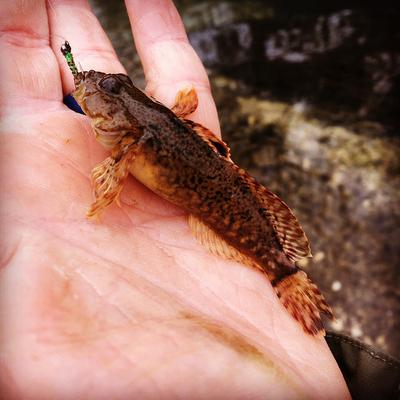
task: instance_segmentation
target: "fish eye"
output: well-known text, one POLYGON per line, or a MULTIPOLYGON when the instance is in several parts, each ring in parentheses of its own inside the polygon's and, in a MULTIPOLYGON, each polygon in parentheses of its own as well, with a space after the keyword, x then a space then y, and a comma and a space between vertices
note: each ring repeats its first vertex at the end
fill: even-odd
POLYGON ((131 79, 127 75, 123 74, 119 73, 121 74, 116 74, 116 75, 120 81, 121 81, 125 84, 132 87, 133 85, 133 83, 131 79))
POLYGON ((99 83, 99 87, 103 89, 106 92, 112 94, 118 94, 120 90, 122 85, 121 83, 116 77, 112 76, 105 76, 99 83))

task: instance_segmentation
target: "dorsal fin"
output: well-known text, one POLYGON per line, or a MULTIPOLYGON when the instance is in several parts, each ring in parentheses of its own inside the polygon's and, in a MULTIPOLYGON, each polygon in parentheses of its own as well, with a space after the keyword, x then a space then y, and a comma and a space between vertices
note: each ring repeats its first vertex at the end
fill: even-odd
MULTIPOLYGON (((295 262, 303 258, 311 256, 310 244, 296 217, 287 205, 276 195, 261 185, 245 171, 232 162, 233 166, 247 183, 255 195, 261 203, 266 216, 269 220, 275 231, 279 242, 284 252, 291 261, 295 262)), ((206 128, 199 124, 189 120, 182 120, 189 126, 221 156, 230 161, 230 151, 229 146, 206 128)))
POLYGON ((230 150, 227 144, 223 140, 219 138, 213 133, 209 130, 200 124, 194 122, 190 120, 184 119, 183 122, 188 125, 211 147, 213 148, 213 150, 221 156, 231 161, 230 156, 230 150))
POLYGON ((295 216, 288 206, 276 195, 261 185, 252 177, 239 167, 234 165, 238 172, 247 183, 253 192, 257 197, 261 203, 266 216, 274 228, 278 239, 285 253, 290 260, 294 262, 306 257, 312 257, 311 253, 309 241, 295 216))
POLYGON ((276 195, 267 189, 262 187, 261 191, 267 217, 269 218, 273 226, 284 251, 288 258, 294 262, 306 257, 311 257, 311 251, 309 241, 304 232, 298 220, 288 206, 276 195))
POLYGON ((170 110, 175 113, 178 117, 183 118, 193 113, 197 109, 198 103, 198 98, 196 90, 192 87, 189 87, 182 89, 177 93, 174 106, 170 110))

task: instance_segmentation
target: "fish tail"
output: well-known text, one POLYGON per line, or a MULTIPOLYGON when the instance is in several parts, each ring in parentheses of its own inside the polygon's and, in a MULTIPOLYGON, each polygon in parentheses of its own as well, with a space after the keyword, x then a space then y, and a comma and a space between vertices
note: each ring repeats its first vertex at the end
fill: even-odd
POLYGON ((299 322, 306 333, 317 336, 325 336, 325 331, 321 319, 321 314, 325 314, 332 320, 333 316, 332 310, 317 287, 308 277, 304 271, 298 270, 292 274, 286 276, 271 282, 274 288, 283 305, 294 318, 299 322))
POLYGON ((331 309, 317 287, 308 277, 305 272, 296 267, 292 261, 288 260, 283 253, 275 261, 275 268, 271 269, 268 265, 264 266, 241 252, 227 243, 227 242, 197 218, 192 215, 189 218, 189 224, 196 237, 213 253, 228 259, 232 259, 252 267, 255 267, 263 271, 270 281, 282 303, 291 315, 299 322, 306 333, 313 335, 323 336, 325 333, 321 319, 321 314, 326 314, 329 318, 333 318, 333 314, 331 309), (274 273, 279 272, 278 276, 274 273))

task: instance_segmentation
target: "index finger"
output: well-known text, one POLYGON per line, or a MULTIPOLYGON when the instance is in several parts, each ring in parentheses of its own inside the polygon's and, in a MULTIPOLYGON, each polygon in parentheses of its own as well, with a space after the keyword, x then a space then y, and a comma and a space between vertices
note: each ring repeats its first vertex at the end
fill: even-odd
POLYGON ((61 74, 64 86, 64 93, 69 93, 73 91, 74 87, 73 78, 63 57, 60 51, 60 47, 64 40, 68 40, 71 45, 76 62, 81 65, 84 70, 94 69, 102 72, 113 73, 124 73, 125 71, 118 59, 112 46, 106 34, 91 9, 87 0, 77 0, 65 2, 64 0, 48 0, 49 25, 50 26, 52 46, 59 62, 61 74))
POLYGON ((185 87, 192 86, 196 89, 199 99, 199 105, 192 119, 204 125, 215 133, 220 135, 220 130, 216 108, 211 92, 208 78, 202 63, 189 42, 181 19, 171 0, 156 1, 152 0, 143 1, 139 0, 125 0, 136 46, 142 62, 147 82, 147 91, 160 101, 169 106, 173 105, 176 93, 185 87))

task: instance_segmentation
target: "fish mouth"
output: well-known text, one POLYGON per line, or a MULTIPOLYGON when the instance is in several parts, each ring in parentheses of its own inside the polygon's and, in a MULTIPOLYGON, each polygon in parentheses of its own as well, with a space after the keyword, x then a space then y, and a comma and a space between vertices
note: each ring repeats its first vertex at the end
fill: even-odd
POLYGON ((77 73, 74 77, 75 90, 73 94, 74 98, 81 104, 83 101, 85 97, 86 93, 86 79, 88 75, 91 71, 82 71, 77 73))
POLYGON ((74 82, 76 87, 78 87, 82 85, 82 84, 85 80, 85 74, 88 72, 79 72, 75 75, 74 76, 74 82))
POLYGON ((79 84, 75 83, 75 87, 76 86, 74 93, 73 91, 73 96, 83 109, 85 108, 83 102, 84 104, 85 92, 86 92, 84 83, 82 82, 77 83, 79 84))

